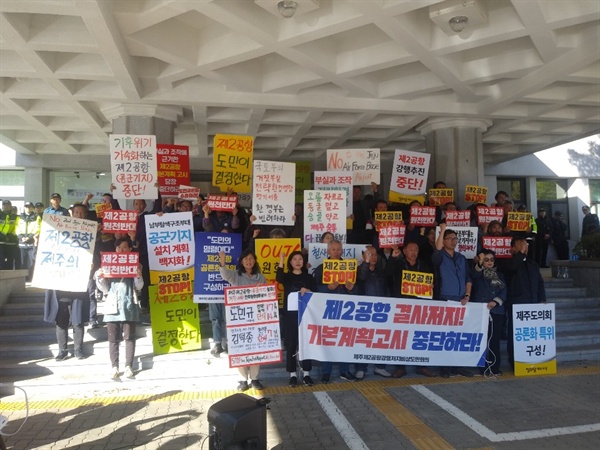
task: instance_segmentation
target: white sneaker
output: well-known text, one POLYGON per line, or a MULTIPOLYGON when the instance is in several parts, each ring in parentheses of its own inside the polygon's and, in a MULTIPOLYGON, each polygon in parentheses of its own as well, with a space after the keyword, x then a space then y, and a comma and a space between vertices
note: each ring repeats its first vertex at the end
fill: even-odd
POLYGON ((120 379, 120 375, 118 367, 113 367, 111 370, 111 379, 117 381, 121 380, 120 379))
POLYGON ((375 374, 383 377, 388 378, 392 376, 393 375, 384 368, 375 368, 374 371, 375 374))
POLYGON ((124 376, 129 379, 135 379, 135 376, 130 366, 126 366, 124 372, 124 376))
POLYGON ((365 373, 364 371, 360 370, 355 373, 355 376, 357 380, 361 380, 364 379, 365 373))

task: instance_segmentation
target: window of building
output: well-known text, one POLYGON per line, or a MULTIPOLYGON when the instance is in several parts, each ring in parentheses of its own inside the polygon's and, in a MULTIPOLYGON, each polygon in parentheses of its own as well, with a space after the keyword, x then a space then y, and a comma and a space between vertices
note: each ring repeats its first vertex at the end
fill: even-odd
POLYGON ((23 170, 0 170, 0 199, 5 200, 10 200, 13 206, 17 206, 21 213, 24 203, 24 189, 25 175, 23 170))
POLYGON ((567 180, 555 179, 549 180, 541 179, 537 179, 536 184, 537 195, 537 199, 543 201, 562 200, 567 198, 567 180))
POLYGON ((508 193, 511 199, 515 204, 520 203, 524 203, 525 199, 525 179, 521 178, 498 178, 497 183, 497 187, 498 191, 504 191, 508 193))

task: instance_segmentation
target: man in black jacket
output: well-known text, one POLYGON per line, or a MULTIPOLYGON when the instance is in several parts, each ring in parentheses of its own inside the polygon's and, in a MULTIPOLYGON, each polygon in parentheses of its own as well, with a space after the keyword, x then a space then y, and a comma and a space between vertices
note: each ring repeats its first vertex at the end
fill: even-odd
POLYGON ((507 300, 508 328, 508 332, 507 349, 509 357, 509 361, 514 371, 513 317, 512 314, 513 305, 518 304, 546 303, 546 298, 544 282, 537 264, 527 256, 528 250, 528 244, 526 239, 522 238, 514 238, 511 243, 511 248, 512 258, 503 268, 508 284, 507 300))

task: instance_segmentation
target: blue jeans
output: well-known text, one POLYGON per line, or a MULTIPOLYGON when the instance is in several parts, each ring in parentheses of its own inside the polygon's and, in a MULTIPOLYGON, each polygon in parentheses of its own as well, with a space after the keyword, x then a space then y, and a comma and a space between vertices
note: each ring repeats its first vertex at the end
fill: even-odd
POLYGON ((221 344, 226 337, 225 310, 224 303, 209 303, 209 317, 212 323, 212 329, 213 339, 215 344, 221 344))

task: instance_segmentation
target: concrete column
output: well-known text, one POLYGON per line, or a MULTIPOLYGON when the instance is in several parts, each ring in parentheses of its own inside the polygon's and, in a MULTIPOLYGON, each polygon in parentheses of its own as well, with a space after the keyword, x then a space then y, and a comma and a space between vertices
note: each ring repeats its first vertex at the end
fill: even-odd
POLYGON ((51 193, 48 190, 48 170, 43 167, 25 167, 24 172, 25 177, 24 182, 24 200, 34 202, 32 203, 40 202, 44 203, 45 207, 49 205, 49 197, 51 193))
POLYGON ((107 118, 112 119, 113 128, 111 134, 155 135, 157 144, 173 144, 175 125, 182 114, 181 108, 169 108, 161 106, 137 105, 129 105, 125 104, 103 111, 107 118))
POLYGON ((482 134, 493 123, 489 120, 477 119, 445 119, 440 118, 428 120, 417 129, 426 139, 426 151, 432 155, 428 184, 429 188, 437 181, 444 181, 451 188, 455 189, 455 199, 464 207, 463 194, 466 185, 485 185, 483 165, 482 134))

